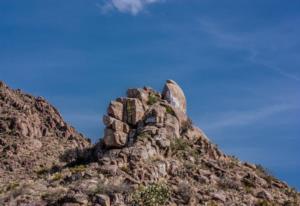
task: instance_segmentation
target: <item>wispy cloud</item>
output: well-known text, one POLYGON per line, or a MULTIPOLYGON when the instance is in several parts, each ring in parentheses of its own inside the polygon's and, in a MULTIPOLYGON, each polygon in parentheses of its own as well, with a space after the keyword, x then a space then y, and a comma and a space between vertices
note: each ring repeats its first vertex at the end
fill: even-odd
MULTIPOLYGON (((237 31, 233 28, 223 26, 211 20, 206 19, 202 19, 199 21, 201 31, 208 33, 213 39, 218 46, 225 48, 236 50, 240 50, 246 52, 245 59, 252 63, 263 66, 263 67, 274 71, 282 76, 296 81, 300 81, 300 77, 294 72, 288 70, 279 64, 282 63, 289 66, 290 58, 294 56, 298 57, 298 50, 295 51, 295 45, 300 44, 298 36, 300 32, 295 26, 299 20, 293 20, 294 24, 290 24, 289 22, 282 22, 279 24, 271 27, 244 32, 237 31), (297 31, 291 32, 289 31, 293 29, 297 31)), ((299 65, 298 58, 295 58, 293 62, 299 65)), ((293 65, 297 69, 298 71, 297 65, 293 65)))
POLYGON ((136 15, 146 8, 148 5, 160 2, 163 0, 108 0, 102 3, 103 4, 98 5, 101 10, 101 12, 105 14, 114 10, 116 10, 123 13, 129 13, 133 15, 136 15))
POLYGON ((209 121, 204 125, 201 126, 207 130, 220 130, 232 127, 249 125, 255 123, 256 123, 277 114, 291 110, 300 108, 300 106, 296 105, 288 104, 280 104, 278 105, 272 105, 267 107, 259 108, 254 110, 240 111, 236 111, 226 112, 226 113, 214 118, 209 121))

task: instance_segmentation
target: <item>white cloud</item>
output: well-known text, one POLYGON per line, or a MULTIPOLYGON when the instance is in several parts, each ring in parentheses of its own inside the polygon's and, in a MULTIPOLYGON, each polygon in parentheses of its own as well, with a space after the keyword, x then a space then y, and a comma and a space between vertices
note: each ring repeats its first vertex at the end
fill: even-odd
POLYGON ((133 15, 137 15, 140 12, 145 9, 145 7, 151 4, 160 2, 163 0, 108 0, 99 6, 102 12, 103 13, 107 13, 111 11, 116 10, 123 13, 129 13, 133 15))

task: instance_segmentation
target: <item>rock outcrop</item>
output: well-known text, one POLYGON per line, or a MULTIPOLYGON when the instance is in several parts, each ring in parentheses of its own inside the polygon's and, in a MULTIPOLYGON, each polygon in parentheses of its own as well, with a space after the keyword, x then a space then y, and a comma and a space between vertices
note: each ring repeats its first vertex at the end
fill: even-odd
POLYGON ((185 113, 186 113, 186 99, 184 93, 180 87, 175 81, 171 80, 167 80, 162 93, 163 99, 167 100, 171 105, 185 113))
POLYGON ((62 156, 68 151, 74 150, 73 157, 69 158, 76 158, 76 151, 87 147, 91 144, 87 139, 64 121, 57 110, 44 99, 41 97, 34 97, 24 93, 19 90, 13 90, 9 88, 2 82, 0 82, 0 178, 0 183, 7 182, 34 175, 36 171, 63 163, 62 156))
MULTIPOLYGON (((300 205, 300 195, 296 190, 291 188, 285 183, 272 176, 261 166, 239 161, 236 157, 226 155, 218 149, 200 129, 193 125, 186 112, 186 100, 183 92, 175 82, 168 80, 161 94, 148 87, 136 89, 128 89, 126 97, 118 98, 110 103, 103 121, 106 127, 103 138, 83 156, 78 155, 74 161, 37 171, 35 176, 30 176, 17 181, 4 182, 1 175, 0 180, 0 205, 56 205, 71 206, 92 205, 117 206, 134 205, 138 206, 177 205, 185 205, 196 206, 200 205, 237 206, 300 205)), ((57 112, 52 112, 53 108, 43 100, 42 111, 48 111, 40 113, 31 108, 36 107, 36 98, 31 97, 29 102, 34 102, 30 107, 32 112, 26 113, 23 109, 13 112, 26 114, 21 123, 11 124, 6 112, 1 113, 6 115, 1 122, 0 140, 3 141, 3 135, 7 134, 5 142, 10 138, 16 142, 16 147, 22 148, 24 144, 17 141, 19 137, 41 141, 39 133, 44 134, 38 125, 34 130, 26 124, 40 121, 43 126, 46 120, 56 117, 55 124, 48 128, 46 134, 52 134, 53 138, 49 142, 32 143, 34 148, 44 148, 56 138, 62 146, 54 145, 58 148, 64 148, 68 147, 63 140, 70 135, 61 135, 61 129, 64 124, 57 112), (27 119, 32 115, 38 113, 39 120, 27 119), (19 131, 17 136, 13 131, 19 131)), ((19 92, 13 91, 5 87, 4 92, 1 96, 2 105, 6 105, 2 111, 10 111, 16 105, 6 102, 11 102, 12 94, 24 98, 19 92)), ((80 148, 86 148, 86 141, 74 133, 69 146, 73 148, 74 140, 80 148)), ((25 145, 26 152, 42 153, 42 157, 54 158, 53 154, 48 155, 37 149, 33 150, 25 145)), ((1 150, 11 151, 14 146, 1 150)), ((48 140, 48 135, 42 137, 48 140)))

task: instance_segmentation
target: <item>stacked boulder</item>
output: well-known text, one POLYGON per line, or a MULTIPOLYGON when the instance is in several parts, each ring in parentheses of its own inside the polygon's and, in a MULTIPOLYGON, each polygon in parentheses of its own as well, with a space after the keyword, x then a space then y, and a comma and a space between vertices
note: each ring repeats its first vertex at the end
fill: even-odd
POLYGON ((107 110, 107 115, 104 114, 103 121, 106 126, 103 139, 104 143, 107 147, 115 148, 122 147, 129 143, 132 138, 136 135, 136 133, 146 126, 154 125, 157 127, 164 127, 167 133, 172 134, 178 138, 180 135, 180 127, 187 121, 186 110, 186 102, 184 94, 181 88, 172 80, 168 80, 165 85, 162 95, 152 89, 147 87, 134 89, 129 89, 127 92, 127 97, 118 98, 114 101, 111 101, 107 110))

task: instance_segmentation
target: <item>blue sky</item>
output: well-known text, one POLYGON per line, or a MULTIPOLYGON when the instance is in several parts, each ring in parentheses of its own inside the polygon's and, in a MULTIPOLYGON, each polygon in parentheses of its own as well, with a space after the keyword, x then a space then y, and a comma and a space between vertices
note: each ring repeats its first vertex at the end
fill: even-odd
POLYGON ((87 136, 95 141, 101 137, 103 127, 101 120, 109 101, 125 94, 127 88, 148 85, 160 91, 166 79, 174 79, 180 84, 186 93, 188 104, 188 112, 194 122, 206 132, 213 142, 218 144, 226 153, 238 156, 240 159, 263 164, 277 176, 300 189, 300 124, 300 26, 300 1, 259 0, 231 1, 199 0, 75 0, 71 1, 51 0, 28 0, 24 1, 8 0, 0 0, 0 78, 14 88, 21 88, 26 92, 45 97, 58 108, 66 120, 87 136))

